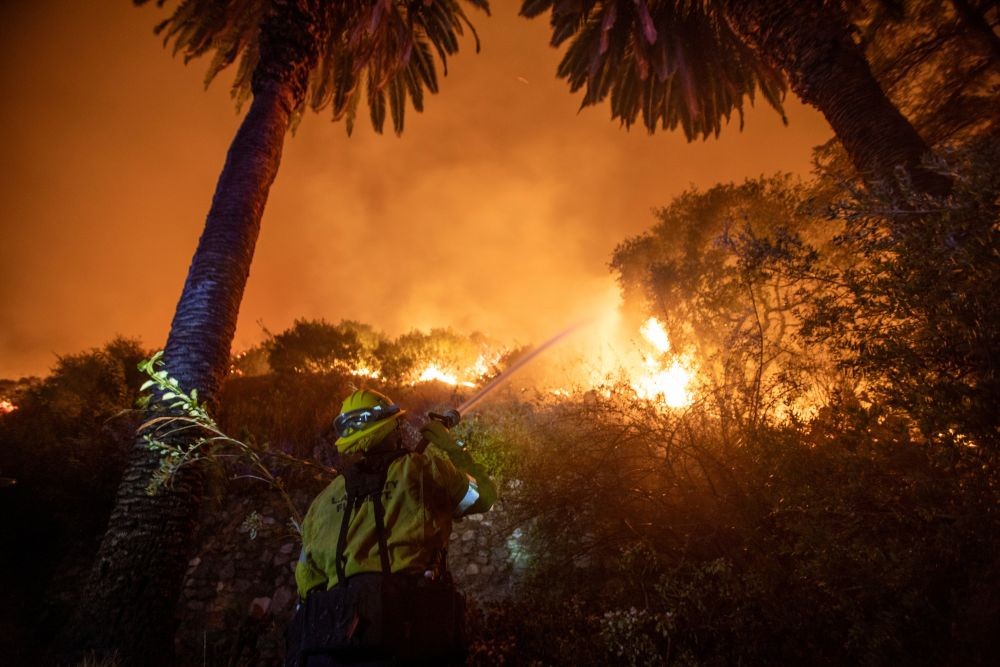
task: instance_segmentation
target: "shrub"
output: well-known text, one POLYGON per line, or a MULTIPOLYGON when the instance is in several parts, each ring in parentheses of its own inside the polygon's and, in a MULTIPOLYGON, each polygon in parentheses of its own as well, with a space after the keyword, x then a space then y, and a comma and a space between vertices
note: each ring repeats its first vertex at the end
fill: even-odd
POLYGON ((986 662, 996 654, 981 628, 1000 621, 995 603, 1000 591, 995 579, 1000 530, 996 489, 970 453, 958 469, 940 448, 915 440, 873 411, 854 405, 832 406, 810 426, 770 427, 732 435, 700 407, 684 413, 660 412, 622 391, 540 406, 528 415, 528 438, 519 442, 519 492, 508 500, 524 529, 527 570, 514 600, 485 613, 477 626, 476 656, 504 656, 516 663, 567 664, 703 664, 819 662, 881 663, 940 662, 963 656, 986 662), (969 618, 979 630, 956 631, 955 620, 969 618))
POLYGON ((951 198, 941 201, 913 195, 896 202, 884 194, 854 193, 843 199, 836 212, 844 221, 845 231, 835 241, 842 250, 858 258, 854 264, 833 274, 836 287, 808 307, 805 335, 836 352, 842 365, 864 375, 873 399, 909 414, 927 439, 941 444, 980 448, 993 458, 1000 450, 1000 364, 994 351, 1000 347, 1000 308, 994 291, 1000 277, 1000 143, 995 140, 953 156, 949 171, 955 185, 951 198))
POLYGON ((86 571, 113 504, 114 495, 132 444, 136 421, 121 412, 133 406, 141 379, 136 364, 147 355, 137 342, 118 338, 101 348, 60 358, 48 378, 25 385, 17 399, 18 409, 0 418, 0 472, 16 480, 16 485, 0 490, 0 520, 5 528, 0 533, 0 586, 11 595, 7 603, 18 610, 17 623, 24 625, 25 638, 11 659, 16 662, 22 658, 27 663, 42 661, 29 655, 31 645, 48 645, 54 630, 70 607, 86 571))

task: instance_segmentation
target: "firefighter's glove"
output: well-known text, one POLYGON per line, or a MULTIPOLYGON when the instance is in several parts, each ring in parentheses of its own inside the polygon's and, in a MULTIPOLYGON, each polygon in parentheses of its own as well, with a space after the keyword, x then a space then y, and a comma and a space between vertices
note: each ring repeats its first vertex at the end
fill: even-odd
POLYGON ((421 429, 422 435, 429 443, 450 454, 463 451, 457 441, 443 424, 435 420, 429 420, 421 429))

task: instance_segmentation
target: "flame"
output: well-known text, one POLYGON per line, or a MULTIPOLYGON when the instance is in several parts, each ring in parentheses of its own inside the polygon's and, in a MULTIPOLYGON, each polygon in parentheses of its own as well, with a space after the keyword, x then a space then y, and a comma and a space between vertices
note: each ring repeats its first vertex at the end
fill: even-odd
MULTIPOLYGON (((665 408, 683 408, 693 403, 696 368, 691 355, 672 352, 672 346, 665 324, 655 317, 649 317, 639 328, 645 350, 636 349, 628 350, 623 338, 609 330, 589 341, 582 351, 585 360, 596 362, 599 366, 593 369, 572 388, 567 388, 564 382, 578 377, 579 365, 559 371, 556 376, 551 369, 547 376, 554 385, 542 380, 543 387, 551 395, 558 398, 569 398, 581 392, 595 391, 605 396, 612 395, 605 382, 612 373, 624 373, 635 395, 665 408), (612 356, 604 356, 610 345, 612 356), (615 339, 623 341, 619 346, 614 343, 615 339)), ((503 358, 503 351, 490 350, 482 353, 470 364, 462 364, 440 358, 427 360, 421 370, 410 376, 410 384, 437 382, 456 387, 477 387, 495 371, 503 358)), ((381 378, 380 371, 360 364, 349 371, 352 375, 376 379, 381 378)))
POLYGON ((464 386, 469 387, 476 386, 472 382, 460 382, 456 374, 447 372, 442 369, 435 363, 430 363, 417 378, 416 382, 425 382, 436 381, 455 386, 464 386))
POLYGON ((437 361, 430 362, 425 367, 416 377, 412 384, 434 381, 444 383, 452 386, 475 387, 483 381, 487 379, 502 357, 501 351, 490 354, 480 354, 470 366, 463 368, 456 368, 452 365, 447 365, 437 361))
POLYGON ((0 401, 0 415, 8 414, 18 409, 18 407, 9 400, 4 399, 0 401))
MULTIPOLYGON (((481 377, 486 375, 490 370, 491 362, 487 361, 485 355, 479 355, 472 367, 470 369, 471 374, 476 377, 481 377)), ((498 356, 491 361, 494 365, 498 360, 498 356)))
POLYGON ((693 403, 693 396, 689 386, 693 379, 693 372, 679 359, 675 359, 666 369, 662 368, 659 363, 654 360, 646 366, 651 370, 646 374, 633 379, 632 386, 638 396, 645 399, 662 401, 666 406, 673 408, 683 408, 693 403))
POLYGON ((640 327, 640 334, 662 354, 667 353, 670 349, 670 344, 667 332, 663 324, 656 317, 651 317, 640 327))
POLYGON ((663 324, 656 317, 651 317, 639 328, 643 338, 656 349, 657 355, 645 354, 643 362, 643 371, 633 375, 631 386, 640 398, 661 402, 671 408, 683 408, 693 403, 693 395, 690 386, 694 378, 693 364, 689 358, 676 357, 665 367, 662 359, 671 348, 669 337, 663 324))

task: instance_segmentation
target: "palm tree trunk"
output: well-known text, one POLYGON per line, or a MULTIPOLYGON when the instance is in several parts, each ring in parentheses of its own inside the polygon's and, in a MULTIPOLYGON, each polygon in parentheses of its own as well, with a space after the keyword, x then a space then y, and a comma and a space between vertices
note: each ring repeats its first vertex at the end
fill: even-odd
MULTIPOLYGON (((126 664, 145 664, 168 658, 173 636, 173 613, 186 567, 202 485, 200 470, 189 467, 171 487, 151 496, 145 491, 159 459, 137 438, 91 575, 74 631, 88 648, 117 651, 126 664)), ((289 92, 276 86, 256 96, 234 139, 174 317, 164 356, 167 370, 186 388, 196 388, 209 398, 217 392, 228 366, 230 347, 269 188, 275 177, 292 109, 289 92)))
MULTIPOLYGON (((164 356, 166 370, 187 390, 197 388, 201 397, 211 402, 228 370, 232 340, 266 201, 279 166, 284 140, 293 115, 304 99, 309 73, 315 62, 318 33, 318 0, 273 0, 270 17, 262 24, 260 60, 254 74, 252 104, 232 143, 171 326, 164 356)), ((68 633, 75 647, 93 650, 102 655, 117 654, 123 665, 171 664, 175 608, 190 554, 202 487, 202 472, 196 467, 185 468, 172 485, 151 496, 145 490, 160 462, 138 437, 88 582, 68 633)))
POLYGON ((922 162, 930 150, 909 122, 885 95, 871 71, 862 51, 852 40, 846 17, 822 0, 723 0, 727 20, 734 31, 741 36, 767 61, 785 73, 794 92, 804 101, 819 109, 830 124, 862 178, 869 184, 899 191, 897 169, 904 169, 918 192, 945 196, 951 189, 950 179, 925 169, 922 162))

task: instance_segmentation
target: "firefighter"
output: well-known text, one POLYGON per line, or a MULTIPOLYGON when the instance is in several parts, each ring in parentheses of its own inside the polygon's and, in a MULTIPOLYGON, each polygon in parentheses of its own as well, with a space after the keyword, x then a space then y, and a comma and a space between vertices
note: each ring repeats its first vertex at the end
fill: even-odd
POLYGON ((421 432, 428 445, 421 453, 402 447, 401 417, 406 413, 385 396, 373 390, 358 390, 347 397, 333 425, 341 472, 313 502, 302 524, 303 549, 295 572, 300 602, 289 630, 287 666, 310 667, 333 665, 458 664, 464 663, 464 597, 455 589, 447 568, 446 555, 453 519, 489 510, 497 496, 494 484, 440 421, 429 420, 421 432))

